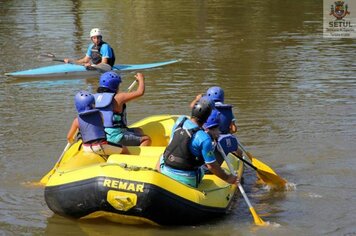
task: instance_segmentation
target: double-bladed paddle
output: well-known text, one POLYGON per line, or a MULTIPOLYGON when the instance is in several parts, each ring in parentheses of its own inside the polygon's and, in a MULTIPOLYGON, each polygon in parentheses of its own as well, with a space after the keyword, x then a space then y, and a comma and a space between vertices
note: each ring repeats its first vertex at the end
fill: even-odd
MULTIPOLYGON (((108 71, 111 71, 112 69, 110 65, 103 63, 99 63, 101 64, 93 65, 86 67, 88 71, 89 70, 96 70, 101 73, 104 73, 108 71)), ((50 53, 42 53, 44 54, 40 54, 39 57, 42 61, 56 61, 65 63, 64 58, 57 58, 54 54, 50 53)), ((68 62, 72 64, 77 64, 73 61, 72 60, 68 62)), ((78 64, 78 65, 82 65, 80 64, 78 64)))

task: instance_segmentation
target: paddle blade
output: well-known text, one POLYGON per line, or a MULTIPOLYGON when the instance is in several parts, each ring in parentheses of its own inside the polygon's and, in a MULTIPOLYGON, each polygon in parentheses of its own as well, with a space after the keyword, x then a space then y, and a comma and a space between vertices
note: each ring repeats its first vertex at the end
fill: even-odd
POLYGON ((55 61, 64 62, 64 59, 55 58, 57 57, 54 54, 50 53, 44 53, 42 54, 41 54, 37 57, 42 61, 55 61))
POLYGON ((273 188, 279 188, 277 189, 285 188, 286 186, 287 181, 282 178, 276 174, 274 170, 272 169, 267 165, 261 161, 255 158, 252 158, 252 163, 257 169, 257 173, 260 179, 268 185, 272 187, 273 188))
POLYGON ((248 206, 252 216, 253 216, 254 221, 256 225, 260 226, 264 226, 267 225, 259 216, 256 212, 249 200, 246 193, 245 192, 241 184, 239 183, 238 182, 238 187, 240 191, 240 192, 245 200, 245 201, 248 206))
POLYGON ((111 66, 107 64, 103 63, 102 63, 95 65, 91 65, 91 67, 100 72, 103 73, 107 72, 112 70, 111 66))
POLYGON ((252 207, 249 208, 249 209, 253 217, 255 224, 259 226, 265 226, 267 225, 259 216, 256 212, 254 208, 252 207))
POLYGON ((41 54, 37 57, 43 61, 54 61, 52 60, 56 58, 54 54, 50 53, 43 53, 41 54))

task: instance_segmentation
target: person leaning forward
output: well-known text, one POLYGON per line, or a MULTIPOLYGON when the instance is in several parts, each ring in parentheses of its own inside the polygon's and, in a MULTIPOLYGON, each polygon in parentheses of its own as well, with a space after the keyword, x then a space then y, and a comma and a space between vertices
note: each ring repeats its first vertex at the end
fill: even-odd
MULTIPOLYGON (((215 137, 216 141, 219 142, 225 153, 227 156, 229 152, 233 152, 240 157, 242 157, 243 153, 241 149, 238 146, 238 138, 232 133, 236 133, 237 127, 235 123, 236 119, 233 113, 232 106, 228 104, 224 104, 224 91, 221 87, 215 86, 210 88, 206 91, 206 95, 198 94, 195 99, 191 102, 190 106, 192 107, 196 101, 202 98, 207 99, 211 101, 216 110, 220 112, 219 125, 220 135, 217 137, 215 137)), ((220 152, 216 150, 216 155, 221 156, 220 152)))
POLYGON ((162 173, 178 181, 196 188, 204 176, 204 170, 202 166, 205 164, 209 171, 217 176, 221 179, 231 184, 238 184, 238 179, 235 175, 226 173, 220 166, 215 157, 211 137, 202 128, 212 110, 210 103, 205 99, 201 99, 193 106, 190 120, 185 115, 178 118, 173 128, 171 139, 165 151, 157 164, 157 169, 162 173))

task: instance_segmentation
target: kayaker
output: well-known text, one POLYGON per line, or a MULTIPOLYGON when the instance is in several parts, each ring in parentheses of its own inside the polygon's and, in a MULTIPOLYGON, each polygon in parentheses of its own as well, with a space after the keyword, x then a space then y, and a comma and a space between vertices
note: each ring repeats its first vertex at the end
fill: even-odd
POLYGON ((106 132, 108 141, 128 146, 149 146, 151 143, 151 138, 143 133, 140 128, 128 128, 127 124, 126 103, 131 101, 144 95, 145 89, 144 76, 140 72, 135 75, 138 85, 136 91, 128 92, 119 92, 119 86, 122 81, 120 76, 112 71, 110 72, 106 72, 102 74, 99 80, 99 86, 96 94, 94 95, 96 100, 96 107, 103 113, 104 119, 105 132, 106 132))
POLYGON ((239 150, 237 137, 232 134, 237 132, 236 119, 233 113, 232 105, 228 104, 224 104, 224 91, 221 87, 213 86, 207 90, 205 95, 199 93, 193 101, 192 101, 190 106, 192 107, 192 104, 198 100, 202 97, 205 97, 213 101, 215 109, 219 111, 221 115, 220 116, 220 120, 219 124, 220 134, 217 140, 220 144, 224 151, 226 155, 230 152, 234 152, 238 156, 242 157, 243 153, 241 149, 239 150))
POLYGON ((87 50, 86 55, 82 58, 78 60, 74 60, 67 58, 64 59, 64 62, 67 63, 83 64, 84 66, 89 67, 94 64, 95 65, 102 63, 110 65, 111 67, 114 65, 115 61, 115 56, 114 51, 111 46, 107 43, 103 41, 103 37, 100 29, 98 28, 93 28, 90 32, 90 38, 92 42, 89 46, 87 50))
POLYGON ((190 120, 185 115, 178 118, 172 130, 172 134, 171 139, 161 158, 157 165, 157 169, 162 173, 176 180, 196 188, 204 176, 204 170, 202 166, 205 164, 209 171, 228 183, 233 184, 238 183, 238 179, 235 175, 226 173, 220 166, 215 157, 211 137, 201 128, 208 118, 212 110, 210 103, 204 99, 198 100, 192 109, 190 120))
POLYGON ((103 120, 101 112, 97 109, 95 109, 95 99, 93 95, 86 91, 79 91, 75 96, 75 105, 78 112, 78 116, 73 120, 71 127, 67 135, 67 139, 69 143, 73 142, 76 131, 79 129, 83 143, 83 150, 86 152, 92 152, 105 157, 105 160, 107 156, 115 153, 120 154, 129 154, 127 147, 117 144, 111 143, 107 141, 106 136, 104 129, 103 120))

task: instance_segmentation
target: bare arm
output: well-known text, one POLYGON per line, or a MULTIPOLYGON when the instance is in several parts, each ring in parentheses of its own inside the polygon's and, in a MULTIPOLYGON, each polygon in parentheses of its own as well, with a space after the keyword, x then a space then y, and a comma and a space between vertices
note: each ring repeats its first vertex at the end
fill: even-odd
POLYGON ((230 133, 236 133, 237 131, 237 127, 235 123, 235 121, 231 121, 230 126, 230 133))
POLYGON ((195 104, 203 95, 204 94, 198 94, 194 100, 190 103, 190 108, 193 108, 195 104))
POLYGON ((79 64, 83 64, 83 65, 90 62, 90 57, 88 57, 87 55, 82 58, 77 60, 66 58, 64 60, 65 63, 70 63, 79 64))
POLYGON ((79 125, 78 118, 75 118, 72 123, 70 130, 68 132, 67 136, 67 140, 70 144, 71 143, 74 141, 74 136, 77 130, 78 128, 79 130, 79 125))
POLYGON ((236 184, 239 182, 237 176, 236 176, 232 174, 227 174, 220 166, 216 160, 215 162, 208 164, 206 164, 210 172, 211 172, 217 176, 221 179, 231 184, 236 184))
POLYGON ((145 91, 145 87, 144 78, 143 74, 139 73, 138 72, 135 76, 137 80, 138 84, 138 86, 136 90, 131 92, 121 92, 115 95, 115 100, 116 100, 118 104, 123 104, 128 102, 139 97, 143 96, 145 91))
POLYGON ((104 63, 102 64, 108 64, 108 58, 102 58, 101 63, 98 64, 104 63))

